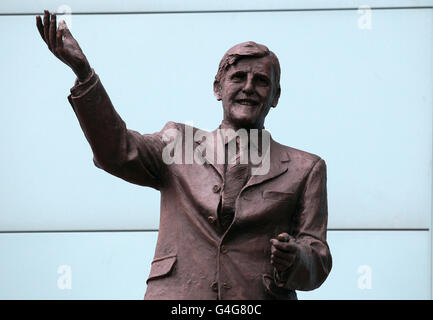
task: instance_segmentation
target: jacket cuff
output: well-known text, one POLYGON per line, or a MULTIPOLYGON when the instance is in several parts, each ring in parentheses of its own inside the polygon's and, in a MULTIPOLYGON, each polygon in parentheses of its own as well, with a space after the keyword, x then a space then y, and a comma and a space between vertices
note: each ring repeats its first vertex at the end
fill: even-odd
POLYGON ((87 93, 96 83, 98 81, 98 77, 95 72, 93 68, 92 67, 90 75, 83 81, 82 82, 78 80, 78 77, 75 81, 74 85, 70 90, 72 98, 75 98, 80 97, 87 93))

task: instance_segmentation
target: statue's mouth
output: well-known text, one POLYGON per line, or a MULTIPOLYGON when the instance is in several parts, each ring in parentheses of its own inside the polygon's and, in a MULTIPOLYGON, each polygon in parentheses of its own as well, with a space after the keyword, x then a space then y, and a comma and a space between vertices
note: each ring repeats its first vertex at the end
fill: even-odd
POLYGON ((238 99, 237 98, 236 103, 243 105, 252 106, 257 106, 258 104, 259 103, 255 100, 251 99, 238 99))

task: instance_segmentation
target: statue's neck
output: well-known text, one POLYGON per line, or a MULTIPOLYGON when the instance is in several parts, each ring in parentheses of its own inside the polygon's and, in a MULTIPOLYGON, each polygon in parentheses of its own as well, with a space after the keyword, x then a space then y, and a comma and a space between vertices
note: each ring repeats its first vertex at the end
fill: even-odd
POLYGON ((262 125, 258 127, 249 128, 238 126, 235 124, 227 120, 223 120, 219 128, 222 129, 231 129, 235 131, 235 132, 239 130, 240 129, 246 129, 249 135, 250 129, 255 129, 259 130, 259 132, 263 130, 264 128, 264 126, 262 125))

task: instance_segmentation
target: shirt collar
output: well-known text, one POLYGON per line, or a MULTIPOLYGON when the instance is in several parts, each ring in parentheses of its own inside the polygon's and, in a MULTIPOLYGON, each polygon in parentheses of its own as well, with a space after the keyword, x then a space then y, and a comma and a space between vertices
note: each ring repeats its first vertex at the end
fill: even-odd
MULTIPOLYGON (((219 141, 223 141, 224 146, 225 145, 227 144, 234 139, 234 138, 239 136, 236 131, 230 123, 225 120, 223 120, 219 126, 217 131, 220 133, 221 140, 219 141)), ((257 141, 249 139, 249 133, 247 129, 248 136, 248 140, 252 141, 248 141, 248 145, 253 144, 254 147, 261 151, 260 144, 258 144, 258 143, 261 138, 261 131, 266 129, 263 128, 262 130, 259 130, 258 137, 257 141)))

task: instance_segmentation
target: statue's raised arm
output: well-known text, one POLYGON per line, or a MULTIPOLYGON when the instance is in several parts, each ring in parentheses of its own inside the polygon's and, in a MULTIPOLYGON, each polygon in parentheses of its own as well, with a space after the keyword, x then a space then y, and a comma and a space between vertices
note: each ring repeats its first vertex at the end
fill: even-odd
POLYGON ((36 16, 36 24, 40 34, 51 52, 59 59, 66 64, 73 70, 77 77, 68 99, 77 117, 84 134, 90 145, 94 155, 93 159, 96 166, 116 176, 133 183, 159 189, 162 182, 160 178, 164 164, 161 157, 164 144, 161 133, 143 135, 133 130, 128 130, 124 122, 116 111, 98 76, 92 68, 78 43, 67 27, 65 21, 60 21, 58 29, 56 25, 56 15, 45 10, 44 12, 43 23, 40 16, 36 16))

